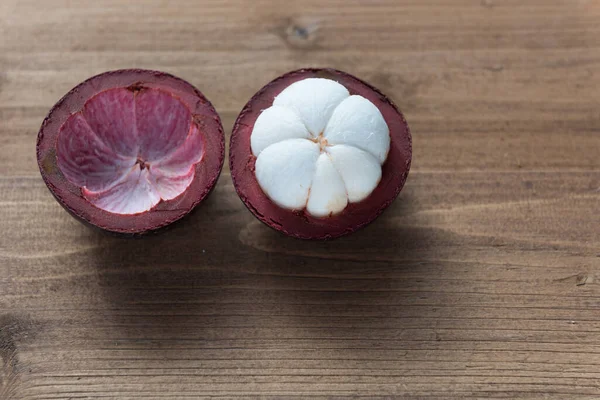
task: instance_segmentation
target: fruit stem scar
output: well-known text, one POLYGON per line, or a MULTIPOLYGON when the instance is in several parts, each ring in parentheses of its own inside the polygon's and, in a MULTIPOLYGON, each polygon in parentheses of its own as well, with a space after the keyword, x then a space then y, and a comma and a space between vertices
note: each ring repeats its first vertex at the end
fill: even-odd
POLYGON ((140 170, 143 170, 147 168, 149 169, 150 167, 150 165, 143 160, 139 156, 136 161, 136 164, 138 164, 140 168, 140 170))
POLYGON ((327 146, 329 145, 327 140, 324 136, 323 133, 321 133, 316 137, 312 137, 308 139, 312 141, 313 142, 319 144, 320 150, 322 152, 324 152, 327 146))
POLYGON ((135 93, 136 93, 142 90, 144 87, 142 83, 143 82, 137 82, 126 88, 129 90, 135 93))

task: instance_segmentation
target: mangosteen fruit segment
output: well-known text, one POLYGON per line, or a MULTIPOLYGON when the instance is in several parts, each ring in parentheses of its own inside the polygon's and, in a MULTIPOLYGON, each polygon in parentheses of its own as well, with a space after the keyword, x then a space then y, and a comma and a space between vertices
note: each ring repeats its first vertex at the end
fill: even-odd
POLYGON ((273 106, 260 113, 251 134, 252 153, 257 157, 255 169, 258 183, 267 196, 280 207, 296 210, 306 209, 307 213, 315 217, 327 217, 343 211, 349 202, 355 203, 364 200, 376 187, 381 177, 381 166, 387 157, 390 141, 388 126, 377 108, 370 101, 359 95, 351 95, 345 87, 335 81, 322 78, 308 78, 291 84, 274 98, 273 106))
POLYGON ((258 219, 278 230, 295 237, 311 239, 328 239, 350 233, 374 220, 393 200, 404 185, 410 166, 412 152, 410 131, 404 118, 391 101, 375 88, 344 72, 328 69, 305 69, 288 73, 268 84, 251 99, 239 115, 233 129, 230 150, 230 166, 235 187, 242 200, 258 219))
POLYGON ((40 171, 51 192, 68 211, 85 222, 105 230, 119 233, 142 234, 165 226, 184 216, 203 200, 214 186, 221 170, 224 157, 224 137, 219 117, 210 103, 198 90, 183 80, 162 72, 142 70, 121 70, 106 73, 93 77, 76 87, 55 105, 42 125, 38 138, 37 154, 40 171))

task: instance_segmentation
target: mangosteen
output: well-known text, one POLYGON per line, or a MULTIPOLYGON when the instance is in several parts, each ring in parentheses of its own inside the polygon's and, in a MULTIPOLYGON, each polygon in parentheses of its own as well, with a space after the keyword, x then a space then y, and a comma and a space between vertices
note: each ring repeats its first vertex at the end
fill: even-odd
POLYGON ((331 239, 353 232, 373 221, 391 204, 404 186, 410 167, 412 155, 412 139, 407 122, 394 103, 374 87, 347 73, 332 69, 302 69, 285 74, 269 83, 250 99, 237 118, 232 133, 230 147, 230 167, 234 185, 239 196, 250 211, 265 224, 290 236, 306 239, 331 239))
POLYGON ((167 73, 145 70, 134 69, 106 72, 88 79, 71 90, 52 108, 42 124, 37 141, 37 159, 41 174, 50 191, 62 206, 78 219, 106 231, 123 234, 140 235, 166 226, 186 215, 203 200, 215 186, 224 161, 224 136, 220 118, 211 104, 200 91, 185 81, 167 73))

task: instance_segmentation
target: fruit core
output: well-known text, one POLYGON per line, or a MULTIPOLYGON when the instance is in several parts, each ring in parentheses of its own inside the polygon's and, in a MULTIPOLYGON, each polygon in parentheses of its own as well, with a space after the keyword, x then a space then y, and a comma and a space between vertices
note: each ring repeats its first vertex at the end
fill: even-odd
POLYGON ((386 161, 390 146, 390 135, 388 126, 378 108, 370 100, 358 95, 351 95, 344 86, 333 80, 321 78, 308 78, 293 83, 276 96, 271 107, 264 110, 257 119, 250 137, 252 154, 256 157, 255 174, 262 191, 279 207, 292 210, 305 210, 311 216, 321 218, 340 213, 350 204, 365 200, 379 184, 382 176, 382 166, 386 161))
POLYGON ((82 196, 96 207, 115 214, 135 214, 149 211, 161 201, 171 200, 184 193, 194 179, 195 165, 201 161, 204 153, 204 139, 187 106, 179 99, 167 91, 153 88, 146 88, 138 86, 109 89, 101 92, 88 100, 81 110, 71 115, 59 129, 57 141, 57 157, 59 169, 68 180, 81 188, 82 196))

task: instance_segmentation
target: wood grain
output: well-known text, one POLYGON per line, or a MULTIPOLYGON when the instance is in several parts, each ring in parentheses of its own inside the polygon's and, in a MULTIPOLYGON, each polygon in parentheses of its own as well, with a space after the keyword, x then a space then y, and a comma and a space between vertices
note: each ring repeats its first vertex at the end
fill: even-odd
POLYGON ((600 399, 600 17, 600 2, 593 0, 541 0, 301 1, 131 1, 3 0, 0 4, 0 266, 0 398, 4 400, 81 399, 310 398, 451 398, 600 399), (403 109, 414 134, 414 164, 406 188, 394 204, 376 223, 350 237, 327 243, 309 243, 285 238, 258 223, 239 201, 226 168, 216 190, 197 212, 166 234, 138 241, 119 240, 90 231, 69 217, 53 199, 38 175, 34 149, 37 130, 48 109, 77 82, 102 71, 127 67, 155 68, 177 74, 199 87, 218 109, 229 132, 238 111, 255 91, 281 73, 304 66, 330 66, 351 72, 381 88, 403 109))

